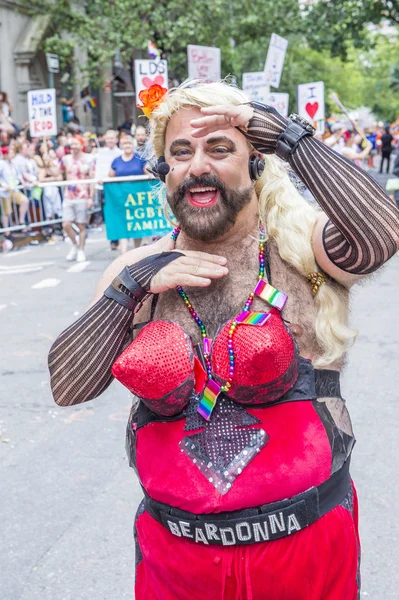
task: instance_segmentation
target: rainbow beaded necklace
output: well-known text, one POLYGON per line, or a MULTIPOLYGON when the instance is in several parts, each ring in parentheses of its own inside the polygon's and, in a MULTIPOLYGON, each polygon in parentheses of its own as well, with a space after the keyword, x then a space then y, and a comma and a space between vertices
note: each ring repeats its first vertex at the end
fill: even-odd
MULTIPOLYGON (((265 271, 265 230, 261 224, 259 247, 259 267, 258 282, 254 290, 249 295, 242 312, 234 318, 230 326, 228 337, 229 369, 229 376, 226 382, 221 386, 215 381, 212 369, 210 356, 212 340, 208 336, 205 325, 196 312, 181 285, 176 288, 193 319, 200 329, 203 343, 203 351, 208 379, 197 411, 208 421, 216 404, 219 394, 223 392, 227 393, 231 387, 234 378, 235 360, 233 339, 238 325, 248 325, 263 326, 270 317, 270 313, 250 311, 255 295, 265 300, 272 306, 276 307, 281 311, 288 297, 274 288, 264 279, 265 271)), ((175 243, 180 232, 180 227, 176 226, 170 237, 175 243)))

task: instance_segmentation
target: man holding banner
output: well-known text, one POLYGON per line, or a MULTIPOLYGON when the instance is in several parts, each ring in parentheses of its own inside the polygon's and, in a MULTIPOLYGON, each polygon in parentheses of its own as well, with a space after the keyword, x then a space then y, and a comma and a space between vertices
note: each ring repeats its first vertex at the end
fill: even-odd
POLYGON ((222 83, 183 86, 158 98, 151 106, 151 124, 160 180, 165 182, 168 202, 180 226, 156 244, 128 252, 109 267, 99 283, 91 308, 55 340, 49 356, 52 389, 57 404, 64 406, 92 400, 117 377, 139 400, 132 408, 127 431, 129 461, 138 473, 145 496, 136 518, 136 600, 198 600, 203 597, 263 600, 357 600, 359 592, 359 546, 356 492, 348 471, 354 437, 348 412, 340 391, 339 377, 345 354, 357 334, 347 326, 349 287, 375 271, 399 250, 399 212, 380 187, 368 175, 312 137, 315 130, 295 114, 287 120, 270 107, 250 102, 238 88, 222 83), (285 165, 277 157, 285 159, 321 205, 318 211, 303 200, 290 181, 285 165))

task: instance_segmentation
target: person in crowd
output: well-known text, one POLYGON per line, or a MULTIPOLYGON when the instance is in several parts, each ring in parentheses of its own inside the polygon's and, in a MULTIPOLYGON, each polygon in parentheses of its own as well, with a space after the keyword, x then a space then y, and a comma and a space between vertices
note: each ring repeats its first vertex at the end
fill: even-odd
POLYGON ((135 144, 135 153, 140 157, 144 158, 146 142, 147 140, 147 133, 146 128, 142 125, 137 125, 134 136, 135 144))
MULTIPOLYGON (((109 130, 105 132, 104 141, 105 147, 99 149, 97 154, 95 176, 97 181, 96 186, 100 205, 103 206, 104 202, 103 180, 108 177, 114 159, 121 156, 123 152, 118 146, 118 132, 113 130, 109 130)), ((111 240, 110 244, 111 250, 116 250, 118 247, 118 240, 111 240)))
POLYGON ((38 176, 37 166, 30 150, 30 143, 26 140, 21 142, 17 142, 14 147, 15 153, 15 157, 12 159, 18 173, 19 179, 28 192, 37 180, 38 176))
MULTIPOLYGON (((108 177, 122 177, 138 175, 143 175, 146 161, 134 152, 134 139, 130 136, 125 136, 121 142, 122 155, 115 158, 112 162, 108 177)), ((125 253, 128 249, 128 239, 124 238, 119 241, 119 249, 121 254, 125 253)), ((141 238, 137 239, 134 239, 134 245, 137 249, 141 244, 141 238)))
POLYGON ((381 137, 381 157, 380 168, 379 172, 382 173, 383 169, 384 162, 386 161, 386 173, 389 173, 390 167, 390 160, 391 154, 394 148, 392 144, 393 140, 393 136, 391 135, 389 126, 387 125, 385 128, 384 132, 381 137))
MULTIPOLYGON (((3 146, 2 149, 3 160, 0 161, 0 198, 2 206, 2 223, 3 227, 8 227, 12 224, 10 219, 13 212, 13 204, 17 206, 18 212, 18 219, 17 224, 25 226, 25 218, 28 210, 29 202, 28 197, 17 188, 21 184, 19 172, 13 161, 15 154, 14 149, 8 146, 3 146)), ((21 230, 25 232, 29 230, 25 227, 21 230)))
POLYGON ((371 142, 372 146, 368 159, 367 166, 370 168, 374 168, 374 157, 377 153, 377 133, 374 129, 370 129, 366 131, 366 138, 371 142))
POLYGON ((363 168, 364 161, 369 155, 372 148, 372 143, 366 139, 363 133, 359 130, 361 132, 347 131, 345 137, 345 143, 344 147, 341 152, 343 156, 349 160, 353 161, 359 168, 363 168), (360 149, 360 144, 364 144, 364 148, 360 149))
MULTIPOLYGON (((39 181, 42 183, 62 181, 61 164, 54 149, 49 147, 46 141, 37 144, 35 158, 39 171, 39 181)), ((61 216, 62 210, 60 188, 56 185, 43 187, 42 197, 45 220, 51 220, 61 216)))
POLYGON ((344 135, 346 130, 342 126, 338 124, 334 124, 331 128, 331 134, 328 138, 324 139, 324 143, 329 147, 340 154, 342 154, 343 149, 345 146, 345 137, 344 135))
POLYGON ((73 405, 97 398, 116 377, 136 396, 127 427, 127 457, 138 474, 145 495, 135 522, 136 554, 135 599, 140 600, 262 599, 273 600, 357 600, 360 596, 360 549, 356 490, 350 475, 350 459, 355 440, 347 405, 341 396, 340 377, 347 351, 358 334, 349 326, 349 288, 383 266, 399 249, 399 210, 367 173, 314 138, 311 125, 296 114, 286 120, 272 107, 251 101, 238 87, 219 82, 193 86, 191 82, 167 93, 153 105, 144 105, 150 121, 158 174, 165 184, 167 201, 180 225, 160 242, 130 251, 110 265, 99 282, 91 307, 56 339, 49 353, 51 387, 58 406, 73 405), (304 201, 288 178, 289 165, 317 199, 319 210, 304 201))
POLYGON ((0 111, 4 116, 8 122, 12 124, 13 120, 11 115, 13 108, 11 102, 8 97, 7 93, 3 91, 0 91, 0 111))
POLYGON ((58 159, 61 161, 65 154, 69 153, 69 149, 67 145, 68 143, 68 139, 64 132, 62 131, 57 134, 57 146, 55 151, 58 159))
POLYGON ((74 98, 72 97, 68 99, 64 97, 61 98, 62 114, 62 119, 64 124, 68 124, 76 121, 75 110, 76 106, 74 98))
POLYGON ((86 238, 86 228, 88 215, 88 211, 93 205, 93 201, 94 185, 85 183, 79 183, 79 180, 93 178, 95 165, 88 155, 82 152, 83 147, 80 136, 74 136, 70 143, 71 153, 63 157, 62 166, 66 180, 73 182, 65 188, 62 216, 63 220, 63 227, 66 234, 72 242, 72 247, 66 258, 69 261, 75 260, 78 262, 82 262, 86 260, 84 249, 86 238), (75 223, 79 229, 79 240, 76 244, 75 233, 71 223, 75 223))

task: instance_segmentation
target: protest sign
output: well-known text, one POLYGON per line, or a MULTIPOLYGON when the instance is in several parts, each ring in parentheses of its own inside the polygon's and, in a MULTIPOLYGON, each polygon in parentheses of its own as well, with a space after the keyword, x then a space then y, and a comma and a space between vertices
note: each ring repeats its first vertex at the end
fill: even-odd
POLYGON ((33 90, 28 92, 28 110, 30 126, 30 134, 32 138, 37 137, 49 137, 57 134, 56 108, 55 89, 45 89, 41 90, 33 90))
POLYGON ((253 72, 243 73, 242 86, 243 84, 243 90, 247 95, 251 101, 256 101, 262 103, 267 104, 267 99, 269 95, 270 88, 266 80, 265 74, 262 70, 261 72, 253 72))
POLYGON ((188 61, 188 74, 189 78, 200 79, 209 82, 221 80, 221 52, 219 48, 193 45, 187 45, 188 61))
POLYGON ((168 89, 168 69, 166 60, 158 60, 135 60, 135 86, 136 96, 138 99, 138 94, 144 89, 149 89, 152 85, 157 84, 164 88, 168 89))
POLYGON ((161 236, 173 229, 165 218, 163 206, 159 198, 158 188, 159 184, 158 180, 141 178, 135 181, 113 182, 104 182, 104 214, 106 226, 107 240, 113 240, 127 238, 139 238, 157 235, 161 236))
POLYGON ((300 84, 297 89, 298 114, 311 122, 316 129, 318 133, 324 133, 325 108, 324 95, 324 83, 320 81, 306 84, 300 84))
POLYGON ((289 97, 289 93, 277 93, 271 92, 268 97, 266 104, 273 107, 284 117, 288 117, 289 97))
POLYGON ((277 88, 279 87, 285 58, 286 51, 288 44, 288 40, 274 33, 273 33, 271 37, 264 69, 266 80, 270 86, 277 88))

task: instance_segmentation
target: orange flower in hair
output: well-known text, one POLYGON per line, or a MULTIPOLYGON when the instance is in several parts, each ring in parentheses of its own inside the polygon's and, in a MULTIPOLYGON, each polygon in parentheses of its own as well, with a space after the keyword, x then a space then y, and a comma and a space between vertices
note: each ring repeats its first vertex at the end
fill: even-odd
POLYGON ((140 101, 142 102, 142 106, 137 103, 137 107, 141 109, 146 117, 150 118, 153 111, 161 102, 163 98, 167 92, 167 89, 157 84, 153 84, 149 89, 145 89, 140 92, 138 96, 140 101))

